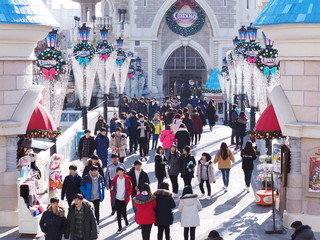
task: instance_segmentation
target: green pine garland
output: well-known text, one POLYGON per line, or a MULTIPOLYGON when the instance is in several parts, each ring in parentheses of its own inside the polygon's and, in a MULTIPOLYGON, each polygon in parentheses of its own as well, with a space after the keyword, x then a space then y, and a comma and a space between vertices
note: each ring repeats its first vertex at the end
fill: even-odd
POLYGON ((222 90, 220 89, 209 89, 203 88, 202 91, 202 93, 214 93, 215 94, 222 93, 222 90))
POLYGON ((167 13, 166 17, 166 21, 170 29, 175 33, 181 35, 185 37, 193 35, 200 31, 204 25, 205 21, 205 13, 197 3, 195 3, 194 8, 198 16, 198 18, 191 26, 187 27, 181 27, 173 18, 174 13, 177 11, 177 2, 167 13))
POLYGON ((248 134, 251 138, 260 139, 268 139, 281 138, 285 137, 281 134, 283 133, 279 130, 280 131, 266 131, 268 132, 259 131, 253 130, 255 131, 249 131, 248 134))

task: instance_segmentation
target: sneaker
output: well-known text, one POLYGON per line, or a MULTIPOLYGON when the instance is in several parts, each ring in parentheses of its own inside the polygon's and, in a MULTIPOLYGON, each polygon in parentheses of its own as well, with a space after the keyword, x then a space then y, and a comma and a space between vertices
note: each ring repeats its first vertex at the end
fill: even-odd
POLYGON ((206 199, 207 200, 211 200, 211 196, 207 196, 206 199))
POLYGON ((205 195, 202 193, 198 195, 198 198, 201 198, 205 195))
POLYGON ((127 227, 129 224, 128 220, 125 220, 125 226, 127 227))
POLYGON ((235 148, 235 150, 238 150, 239 148, 238 144, 235 148))
POLYGON ((120 234, 122 232, 122 228, 120 228, 117 230, 117 234, 120 234))
POLYGON ((224 192, 227 192, 228 190, 228 188, 226 186, 224 192))
POLYGON ((178 194, 174 193, 173 193, 172 197, 174 198, 178 198, 179 197, 178 194))
POLYGON ((250 191, 250 187, 246 187, 246 190, 248 194, 250 191))

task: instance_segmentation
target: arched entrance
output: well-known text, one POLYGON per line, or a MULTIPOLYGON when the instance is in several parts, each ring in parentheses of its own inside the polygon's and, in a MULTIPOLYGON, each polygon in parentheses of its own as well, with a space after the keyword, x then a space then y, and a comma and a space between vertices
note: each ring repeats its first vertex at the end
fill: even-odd
POLYGON ((165 95, 176 96, 174 95, 183 96, 189 99, 191 95, 197 95, 199 98, 201 94, 201 87, 207 77, 207 68, 204 60, 200 54, 194 49, 188 46, 182 46, 174 51, 167 60, 165 64, 164 70, 163 81, 164 85, 163 87, 163 91, 165 95))

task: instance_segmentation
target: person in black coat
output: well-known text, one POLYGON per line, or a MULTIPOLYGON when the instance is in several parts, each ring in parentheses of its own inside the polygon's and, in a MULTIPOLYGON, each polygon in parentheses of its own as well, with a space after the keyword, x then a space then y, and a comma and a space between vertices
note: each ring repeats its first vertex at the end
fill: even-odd
POLYGON ((191 147, 188 146, 184 147, 183 152, 181 155, 179 159, 180 163, 180 169, 181 177, 183 178, 185 187, 187 186, 191 186, 191 182, 193 177, 194 177, 194 169, 196 165, 196 163, 195 159, 190 153, 190 148, 191 147))
POLYGON ((156 98, 152 98, 150 103, 149 104, 149 118, 150 120, 154 117, 155 113, 159 112, 159 108, 158 104, 156 100, 156 98))
POLYGON ((136 136, 138 140, 139 146, 140 157, 145 158, 148 152, 148 146, 150 130, 149 124, 144 119, 144 115, 139 113, 138 115, 139 121, 137 122, 136 129, 136 136))
POLYGON ((187 112, 184 113, 185 118, 183 119, 183 123, 184 123, 190 135, 190 139, 193 139, 194 132, 193 121, 190 117, 190 114, 187 112))
POLYGON ((94 134, 95 137, 102 128, 108 129, 107 130, 108 132, 109 127, 105 120, 103 115, 100 115, 98 118, 98 120, 95 125, 94 134))
POLYGON ((176 133, 175 136, 177 143, 177 147, 180 153, 181 152, 182 152, 184 148, 185 147, 190 145, 190 135, 186 128, 184 124, 181 124, 179 129, 176 133))
POLYGON ((143 185, 146 183, 150 184, 150 182, 149 177, 147 173, 143 171, 142 167, 142 163, 140 160, 136 160, 134 163, 134 167, 131 168, 127 175, 131 177, 132 187, 132 198, 135 197, 143 185), (136 175, 140 176, 139 177, 137 180, 136 175))
POLYGON ((163 231, 165 231, 165 238, 166 240, 170 240, 170 225, 172 225, 174 218, 172 211, 172 209, 176 207, 175 201, 174 201, 172 197, 172 193, 169 192, 169 184, 165 182, 162 182, 159 187, 159 188, 154 194, 156 197, 156 201, 157 205, 155 210, 156 212, 156 224, 154 225, 158 226, 158 233, 157 237, 158 240, 162 240, 163 238, 163 231))
POLYGON ((65 216, 65 210, 60 206, 59 205, 59 199, 55 198, 51 198, 50 200, 50 204, 47 209, 48 210, 44 211, 42 215, 39 223, 41 230, 45 235, 45 239, 48 240, 61 240, 63 235, 66 231, 66 226, 67 220, 65 216))
POLYGON ((61 200, 64 200, 65 195, 69 206, 70 207, 74 197, 76 193, 81 193, 80 188, 81 183, 82 179, 78 174, 77 171, 77 166, 75 165, 70 165, 69 168, 69 175, 65 177, 62 188, 61 193, 61 200))
POLYGON ((215 127, 215 124, 216 108, 214 104, 214 100, 210 101, 208 107, 207 106, 206 112, 210 128, 210 130, 211 132, 214 125, 215 127))
POLYGON ((249 190, 251 179, 252 172, 254 168, 254 164, 253 162, 257 157, 256 152, 251 141, 247 141, 245 148, 241 151, 242 163, 242 168, 244 173, 245 179, 246 189, 248 193, 249 191, 249 190))
POLYGON ((164 150, 162 146, 159 146, 156 151, 155 160, 155 175, 158 181, 158 188, 160 187, 160 183, 162 183, 164 178, 166 177, 166 172, 165 167, 168 162, 164 154, 164 150))
POLYGON ((239 149, 242 150, 243 144, 243 139, 246 135, 247 133, 246 129, 246 125, 248 122, 248 121, 244 112, 240 112, 238 119, 237 118, 235 127, 236 143, 237 146, 236 146, 235 150, 239 149))
POLYGON ((294 221, 290 226, 291 228, 294 233, 291 235, 291 239, 294 240, 316 240, 316 239, 312 230, 310 226, 306 225, 303 225, 301 221, 294 221))
POLYGON ((129 133, 129 146, 130 154, 137 151, 138 147, 138 144, 136 135, 136 131, 138 119, 136 115, 136 111, 132 110, 134 111, 131 111, 130 116, 128 119, 129 123, 130 123, 128 127, 129 133))
MULTIPOLYGON (((82 177, 83 177, 89 174, 89 170, 90 171, 92 166, 94 165, 98 167, 98 169, 99 175, 104 176, 105 176, 102 166, 103 166, 102 161, 97 157, 99 156, 93 155, 92 156, 89 160, 88 158, 87 164, 83 171, 82 177)), ((105 182, 105 179, 104 180, 105 182)))
POLYGON ((148 108, 146 103, 145 102, 144 97, 141 97, 139 102, 138 103, 138 107, 137 112, 143 114, 144 116, 148 116, 148 108))
POLYGON ((84 133, 85 135, 80 138, 78 149, 80 160, 82 160, 84 165, 86 165, 86 163, 87 159, 91 157, 93 154, 96 148, 96 143, 94 139, 90 134, 91 134, 91 131, 88 129, 84 131, 84 133))

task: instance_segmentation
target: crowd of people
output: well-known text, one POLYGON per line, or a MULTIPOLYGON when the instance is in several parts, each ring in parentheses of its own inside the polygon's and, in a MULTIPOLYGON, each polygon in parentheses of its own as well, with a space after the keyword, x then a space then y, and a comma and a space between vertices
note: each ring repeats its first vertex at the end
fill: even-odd
MULTIPOLYGON (((117 234, 121 232, 130 224, 127 217, 127 210, 130 200, 135 214, 135 222, 140 225, 142 240, 149 240, 153 224, 158 227, 157 240, 163 240, 163 234, 166 240, 170 240, 170 226, 174 221, 173 209, 177 207, 181 213, 180 222, 183 229, 183 239, 196 239, 196 229, 200 224, 199 212, 203 208, 199 199, 211 199, 211 185, 216 182, 214 168, 214 164, 218 164, 218 168, 222 174, 224 192, 228 192, 230 170, 235 160, 233 152, 224 141, 220 144, 220 148, 214 156, 206 152, 201 153, 201 159, 196 160, 191 152, 191 148, 199 144, 204 125, 208 124, 211 132, 217 120, 214 101, 187 101, 183 108, 177 98, 166 98, 161 108, 155 99, 131 99, 130 103, 125 96, 120 103, 120 118, 116 112, 108 124, 101 115, 97 121, 93 137, 90 130, 85 130, 84 136, 80 140, 78 150, 79 156, 84 165, 82 176, 77 172, 77 165, 69 165, 69 175, 65 177, 61 193, 61 200, 67 199, 69 207, 67 218, 63 209, 59 204, 59 199, 53 197, 48 208, 41 218, 40 225, 47 239, 61 239, 64 234, 65 239, 78 240, 98 239, 100 216, 100 203, 105 199, 105 190, 110 191, 111 215, 116 215, 118 226, 117 234), (154 171, 157 182, 157 189, 154 193, 151 191, 149 174, 142 169, 143 162, 150 160, 148 152, 155 150, 154 171), (131 168, 127 169, 124 163, 128 155, 137 154, 138 148, 140 158, 136 160, 131 168), (198 179, 200 194, 194 194, 192 184, 194 178, 198 179), (182 195, 178 195, 179 188, 178 179, 179 174, 183 181, 182 195), (171 187, 169 183, 164 180, 166 176, 170 179, 171 187), (111 162, 107 161, 110 153, 111 162)), ((254 162, 257 157, 256 151, 251 141, 247 141, 243 149, 243 139, 247 120, 243 111, 238 114, 236 104, 230 114, 232 133, 232 142, 236 137, 236 149, 241 149, 242 167, 245 177, 246 191, 249 191, 254 162)), ((217 231, 210 231, 207 240, 221 240, 222 238, 217 231)), ((310 229, 304 227, 303 231, 310 229)))

